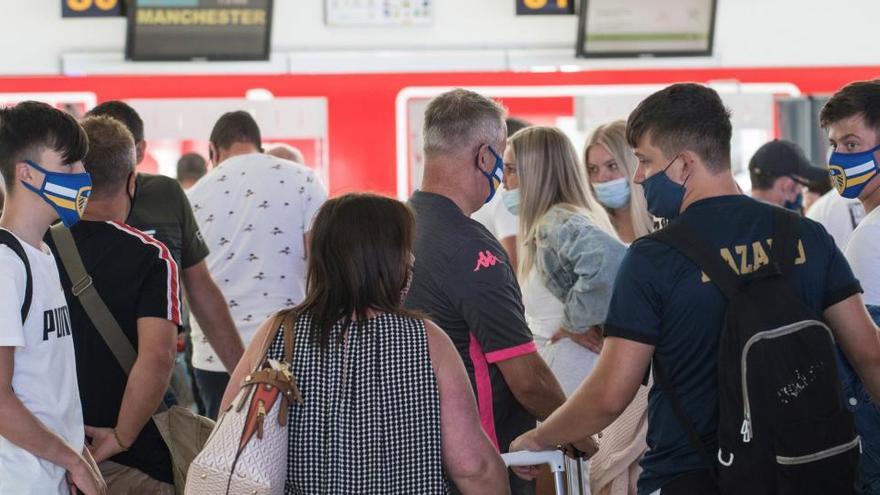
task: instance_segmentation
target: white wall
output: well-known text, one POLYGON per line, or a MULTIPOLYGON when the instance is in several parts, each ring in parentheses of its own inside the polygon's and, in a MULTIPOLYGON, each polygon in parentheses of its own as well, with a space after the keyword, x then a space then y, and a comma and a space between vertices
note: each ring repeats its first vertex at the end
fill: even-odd
MULTIPOLYGON (((715 57, 693 61, 637 61, 639 67, 655 65, 754 66, 880 65, 876 44, 877 21, 880 17, 880 0, 718 0, 715 57)), ((428 27, 374 28, 331 28, 324 25, 323 0, 275 0, 275 19, 273 29, 273 51, 403 49, 424 48, 447 49, 535 48, 573 48, 577 24, 575 16, 547 16, 515 17, 513 0, 435 0, 434 24, 428 27)), ((125 19, 61 19, 61 0, 0 0, 3 27, 0 31, 0 75, 60 74, 60 56, 64 53, 99 52, 122 52, 124 45, 125 19)), ((625 67, 634 65, 632 61, 587 62, 586 65, 625 67)))

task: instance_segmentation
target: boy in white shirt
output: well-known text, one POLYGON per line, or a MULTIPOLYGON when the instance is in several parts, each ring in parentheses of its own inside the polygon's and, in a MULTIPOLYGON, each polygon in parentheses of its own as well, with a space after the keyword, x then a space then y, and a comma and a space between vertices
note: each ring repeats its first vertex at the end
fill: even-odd
POLYGON ((68 311, 54 258, 42 240, 50 225, 59 219, 69 227, 79 220, 91 190, 91 182, 80 161, 88 149, 87 137, 73 117, 43 103, 25 102, 0 111, 0 169, 7 192, 5 206, 0 222, 0 379, 0 494, 71 494, 79 490, 87 495, 106 493, 106 486, 84 443, 85 439, 68 311))

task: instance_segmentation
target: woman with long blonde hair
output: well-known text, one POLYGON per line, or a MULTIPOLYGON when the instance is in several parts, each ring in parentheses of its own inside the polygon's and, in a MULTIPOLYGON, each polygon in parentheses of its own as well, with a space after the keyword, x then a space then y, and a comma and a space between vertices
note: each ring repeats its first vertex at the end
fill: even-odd
POLYGON ((622 241, 627 244, 651 232, 653 227, 653 218, 648 212, 641 186, 632 181, 637 165, 637 160, 625 138, 626 121, 618 120, 603 125, 594 130, 587 141, 584 154, 589 187, 608 214, 616 232, 622 241))
POLYGON ((521 248, 519 271, 527 321, 547 363, 557 376, 566 394, 570 395, 592 369, 601 348, 601 327, 606 316, 614 280, 625 249, 617 237, 606 212, 595 200, 587 186, 583 167, 570 140, 559 129, 548 127, 533 127, 522 130, 511 137, 504 155, 505 167, 505 188, 503 200, 512 212, 519 215, 521 248))
MULTIPOLYGON (((598 127, 588 138, 584 152, 587 175, 590 187, 608 213, 618 235, 626 244, 653 231, 653 218, 648 212, 641 186, 632 181, 637 160, 625 138, 626 122, 621 119, 598 127)), ((590 461, 590 482, 593 495, 634 495, 636 491, 636 482, 641 471, 638 463, 647 449, 646 439, 647 427, 647 401, 648 387, 642 386, 623 414, 603 431, 602 448, 590 461)))

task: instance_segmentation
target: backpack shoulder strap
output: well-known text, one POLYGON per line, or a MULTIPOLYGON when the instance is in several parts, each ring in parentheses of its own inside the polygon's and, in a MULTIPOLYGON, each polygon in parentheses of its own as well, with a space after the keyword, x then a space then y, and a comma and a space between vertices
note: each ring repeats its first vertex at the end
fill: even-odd
POLYGON ((696 235, 684 224, 675 222, 643 238, 652 239, 667 245, 671 247, 685 256, 707 275, 729 300, 739 291, 741 284, 736 275, 718 254, 717 250, 711 248, 703 239, 696 235))
POLYGON ((713 457, 709 454, 697 431, 680 402, 674 389, 668 379, 663 368, 655 354, 652 360, 652 365, 657 379, 657 383, 668 397, 674 414, 677 420, 687 434, 690 445, 697 453, 705 465, 709 472, 710 476, 717 486, 718 481, 715 462, 713 457))
POLYGON ((799 238, 798 234, 800 218, 797 215, 782 208, 776 208, 774 214, 774 229, 773 242, 771 248, 771 260, 785 277, 789 277, 792 273, 794 264, 797 257, 798 243, 799 238))
POLYGON ((22 324, 24 324, 29 313, 32 301, 33 293, 33 284, 31 267, 28 259, 23 247, 17 238, 7 230, 0 229, 0 244, 6 245, 17 255, 24 265, 26 276, 26 283, 25 296, 21 308, 21 316, 22 324))
MULTIPOLYGON (((92 279, 84 265, 79 251, 72 234, 68 228, 60 224, 50 227, 50 234, 54 242, 59 256, 69 276, 72 285, 71 292, 79 301, 94 326, 114 356, 126 375, 129 375, 137 357, 137 352, 95 287, 92 279)), ((168 409, 162 401, 159 405, 156 412, 163 412, 168 409)))
POLYGON ((90 319, 126 374, 129 374, 138 354, 129 340, 94 286, 92 279, 84 265, 80 254, 70 230, 59 223, 49 229, 59 256, 68 274, 72 285, 71 292, 77 298, 90 319))

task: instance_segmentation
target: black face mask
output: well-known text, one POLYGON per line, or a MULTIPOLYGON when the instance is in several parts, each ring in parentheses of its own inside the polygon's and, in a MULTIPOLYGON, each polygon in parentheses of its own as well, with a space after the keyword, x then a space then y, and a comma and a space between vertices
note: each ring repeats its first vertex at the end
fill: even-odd
POLYGON ((134 210, 137 197, 139 184, 136 176, 137 172, 133 172, 129 175, 129 179, 125 182, 128 183, 132 175, 135 175, 134 186, 134 193, 128 194, 130 201, 130 206, 128 214, 125 223, 129 225, 132 214, 134 210))

